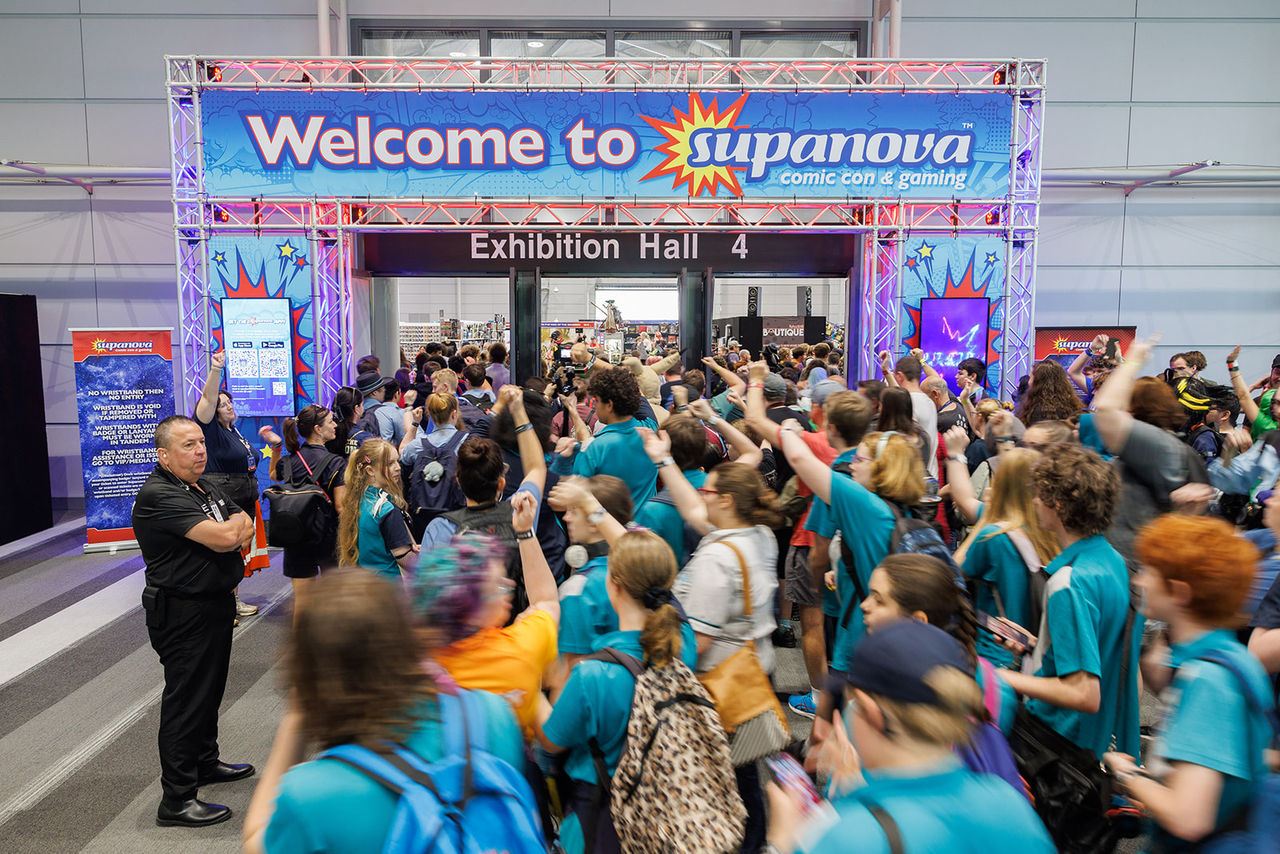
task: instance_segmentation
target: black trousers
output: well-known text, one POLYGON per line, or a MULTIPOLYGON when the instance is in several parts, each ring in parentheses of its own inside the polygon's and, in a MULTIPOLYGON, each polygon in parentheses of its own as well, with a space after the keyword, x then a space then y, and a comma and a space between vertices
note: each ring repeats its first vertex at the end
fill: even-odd
POLYGON ((148 611, 148 627, 151 644, 158 654, 163 668, 165 681, 158 738, 162 788, 165 800, 180 801, 195 797, 200 773, 211 771, 218 764, 217 719, 228 675, 235 607, 234 594, 229 592, 214 599, 185 599, 162 594, 156 612, 148 611))

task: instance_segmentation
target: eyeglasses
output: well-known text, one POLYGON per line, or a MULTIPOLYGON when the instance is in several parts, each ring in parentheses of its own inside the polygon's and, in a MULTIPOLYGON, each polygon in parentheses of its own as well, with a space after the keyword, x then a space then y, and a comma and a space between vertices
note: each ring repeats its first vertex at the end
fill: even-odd
POLYGON ((720 491, 715 489, 704 487, 697 487, 697 492, 701 494, 708 495, 720 494, 720 491))
POLYGON ((512 594, 516 588, 514 582, 507 580, 502 580, 498 582, 494 592, 489 594, 484 598, 487 600, 498 598, 512 594))

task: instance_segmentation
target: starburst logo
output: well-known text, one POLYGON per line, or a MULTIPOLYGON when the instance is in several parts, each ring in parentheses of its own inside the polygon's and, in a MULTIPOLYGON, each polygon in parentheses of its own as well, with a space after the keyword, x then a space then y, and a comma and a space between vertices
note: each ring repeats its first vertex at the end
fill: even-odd
POLYGON ((91 345, 91 352, 95 354, 102 354, 123 351, 148 351, 152 349, 153 345, 151 341, 112 341, 102 338, 96 338, 91 345))
POLYGON ((666 155, 666 160, 640 179, 649 180, 668 175, 673 176, 672 190, 687 185, 689 196, 714 195, 722 185, 735 196, 743 195, 735 173, 746 167, 713 164, 691 167, 689 160, 692 154, 691 136, 698 130, 726 130, 740 128, 735 123, 748 97, 745 93, 721 113, 714 98, 709 106, 704 106, 696 92, 689 95, 689 113, 673 110, 675 122, 640 116, 667 140, 654 149, 666 155))

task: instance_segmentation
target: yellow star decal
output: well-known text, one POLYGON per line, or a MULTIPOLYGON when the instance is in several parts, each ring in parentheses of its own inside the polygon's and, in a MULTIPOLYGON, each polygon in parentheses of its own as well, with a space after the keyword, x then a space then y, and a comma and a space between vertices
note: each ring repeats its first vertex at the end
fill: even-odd
POLYGON ((922 243, 921 247, 917 250, 917 254, 922 258, 932 258, 932 251, 934 247, 929 245, 926 243, 922 243))
POLYGON ((276 245, 280 252, 280 256, 284 258, 292 258, 293 254, 296 250, 291 244, 291 243, 287 241, 283 244, 276 245))
POLYGON ((261 453, 264 459, 270 459, 271 455, 271 450, 270 446, 265 446, 261 449, 261 453))

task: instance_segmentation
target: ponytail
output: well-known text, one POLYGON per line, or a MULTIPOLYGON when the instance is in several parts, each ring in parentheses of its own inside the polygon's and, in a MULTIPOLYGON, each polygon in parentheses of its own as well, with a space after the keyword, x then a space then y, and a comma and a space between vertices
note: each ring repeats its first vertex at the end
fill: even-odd
POLYGON ((681 630, 682 623, 678 610, 671 604, 667 603, 648 613, 640 639, 640 644, 647 660, 653 667, 662 667, 679 657, 682 643, 681 630))
POLYGON ((736 514, 744 521, 751 525, 762 525, 772 530, 784 525, 785 517, 776 493, 765 484, 758 471, 740 463, 723 463, 715 467, 717 492, 731 496, 736 514))
POLYGON ((654 667, 664 666, 680 656, 682 641, 682 623, 671 588, 677 573, 675 556, 668 544, 652 530, 640 529, 626 532, 611 548, 608 560, 608 576, 628 595, 648 611, 639 642, 646 660, 654 667))
POLYGON ((283 437, 286 450, 291 454, 297 454, 301 446, 301 442, 296 424, 297 420, 295 417, 286 417, 283 423, 283 437))

